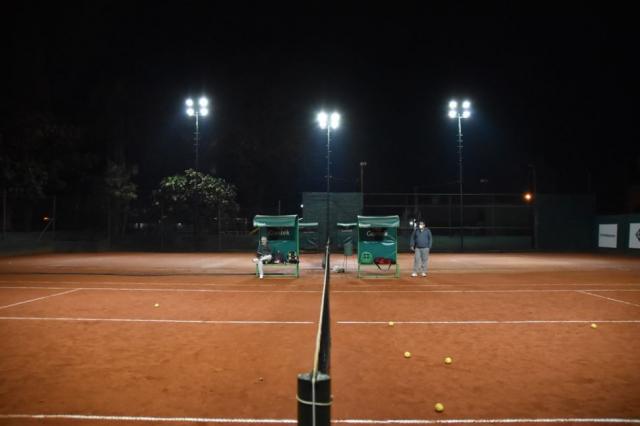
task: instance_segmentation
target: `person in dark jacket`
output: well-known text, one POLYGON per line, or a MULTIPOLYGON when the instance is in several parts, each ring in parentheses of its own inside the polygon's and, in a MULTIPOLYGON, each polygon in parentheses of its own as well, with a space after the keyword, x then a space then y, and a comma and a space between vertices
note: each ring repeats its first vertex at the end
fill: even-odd
POLYGON ((419 272, 421 276, 426 277, 428 268, 428 259, 433 240, 431 231, 426 226, 425 221, 419 221, 419 225, 412 233, 410 241, 410 249, 415 252, 413 271, 410 276, 417 277, 419 272))
POLYGON ((271 249, 268 244, 267 237, 263 236, 260 241, 257 251, 257 257, 252 260, 258 265, 259 277, 262 280, 264 276, 263 266, 264 262, 269 262, 272 258, 272 253, 271 249))

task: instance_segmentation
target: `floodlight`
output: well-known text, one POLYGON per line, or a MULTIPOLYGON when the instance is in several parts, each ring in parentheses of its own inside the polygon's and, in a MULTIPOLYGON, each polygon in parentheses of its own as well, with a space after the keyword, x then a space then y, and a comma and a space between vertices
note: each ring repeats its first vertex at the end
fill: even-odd
POLYGON ((340 123, 340 114, 336 112, 333 112, 331 115, 331 127, 332 129, 336 129, 339 127, 340 123))
POLYGON ((317 120, 320 128, 322 129, 326 129, 328 124, 328 115, 324 112, 320 112, 317 116, 317 120))

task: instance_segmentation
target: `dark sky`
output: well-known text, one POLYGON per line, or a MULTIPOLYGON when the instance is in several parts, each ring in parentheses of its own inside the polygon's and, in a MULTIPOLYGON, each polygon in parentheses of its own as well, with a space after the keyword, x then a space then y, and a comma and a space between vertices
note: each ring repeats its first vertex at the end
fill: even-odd
POLYGON ((358 190, 359 162, 366 159, 365 192, 456 192, 457 167, 456 126, 447 116, 447 102, 452 97, 471 99, 474 115, 463 123, 465 187, 466 191, 520 192, 529 188, 529 163, 536 166, 539 192, 597 192, 601 211, 624 211, 630 186, 640 184, 640 149, 633 131, 631 78, 637 76, 635 33, 626 19, 599 14, 550 16, 521 13, 465 14, 463 7, 447 15, 408 10, 406 16, 267 16, 227 15, 212 2, 95 2, 67 5, 60 3, 14 5, 3 18, 8 41, 1 106, 4 121, 42 109, 62 121, 90 129, 95 146, 106 156, 123 151, 128 162, 138 164, 140 172, 136 179, 142 192, 152 190, 162 177, 193 166, 192 121, 184 113, 184 98, 206 94, 213 102, 213 113, 201 122, 201 169, 212 170, 238 186, 241 202, 275 206, 280 198, 289 209, 300 202, 300 191, 325 190, 325 136, 313 122, 320 107, 341 112, 344 125, 333 134, 334 186, 339 191, 358 190), (253 186, 255 181, 268 181, 269 185, 253 186))

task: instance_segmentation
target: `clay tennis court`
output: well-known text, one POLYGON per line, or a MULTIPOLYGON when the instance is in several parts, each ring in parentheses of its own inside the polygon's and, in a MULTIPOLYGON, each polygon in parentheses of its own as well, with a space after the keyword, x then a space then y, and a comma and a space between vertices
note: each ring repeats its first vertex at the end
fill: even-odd
MULTIPOLYGON (((58 254, 0 258, 0 425, 68 425, 296 423, 296 375, 311 370, 323 280, 320 255, 303 255, 301 277, 256 279, 249 254, 168 254, 108 253, 100 254, 58 254)), ((331 274, 332 382, 334 399, 332 418, 339 423, 580 423, 640 423, 640 262, 637 257, 557 254, 432 254, 429 278, 409 278, 411 257, 400 255, 401 279, 355 279, 353 257, 346 274, 331 274), (444 413, 434 412, 436 402, 444 404, 444 413), (443 364, 446 356, 453 357, 453 364, 443 364)), ((332 264, 342 263, 342 255, 332 255, 332 264)))

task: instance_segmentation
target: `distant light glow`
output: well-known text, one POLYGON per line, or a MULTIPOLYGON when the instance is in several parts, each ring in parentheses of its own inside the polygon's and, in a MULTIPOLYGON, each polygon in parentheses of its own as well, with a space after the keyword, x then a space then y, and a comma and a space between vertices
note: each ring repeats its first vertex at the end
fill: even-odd
POLYGON ((457 112, 454 110, 450 110, 448 114, 449 117, 452 118, 456 118, 457 116, 457 112))
POLYGON ((533 199, 533 195, 529 192, 526 192, 523 197, 525 200, 525 201, 529 202, 533 199))
POLYGON ((188 108, 187 111, 187 115, 189 116, 193 116, 195 114, 195 110, 192 108, 188 108))
POLYGON ((449 108, 453 110, 457 109, 458 105, 457 101, 453 100, 449 102, 449 108))
POLYGON ((193 107, 194 103, 192 99, 190 98, 186 100, 185 103, 187 107, 193 107))
POLYGON ((466 100, 465 100, 462 105, 463 109, 469 109, 471 105, 470 101, 466 100))
POLYGON ((328 116, 324 111, 317 114, 317 120, 320 128, 322 129, 326 129, 328 124, 328 116))
POLYGON ((200 115, 204 116, 208 115, 209 111, 208 108, 204 107, 200 108, 200 115))
POLYGON ((199 105, 204 108, 208 106, 208 99, 205 97, 201 97, 199 100, 199 105))
POLYGON ((462 115, 463 118, 469 118, 471 114, 470 111, 466 110, 465 110, 462 115))

